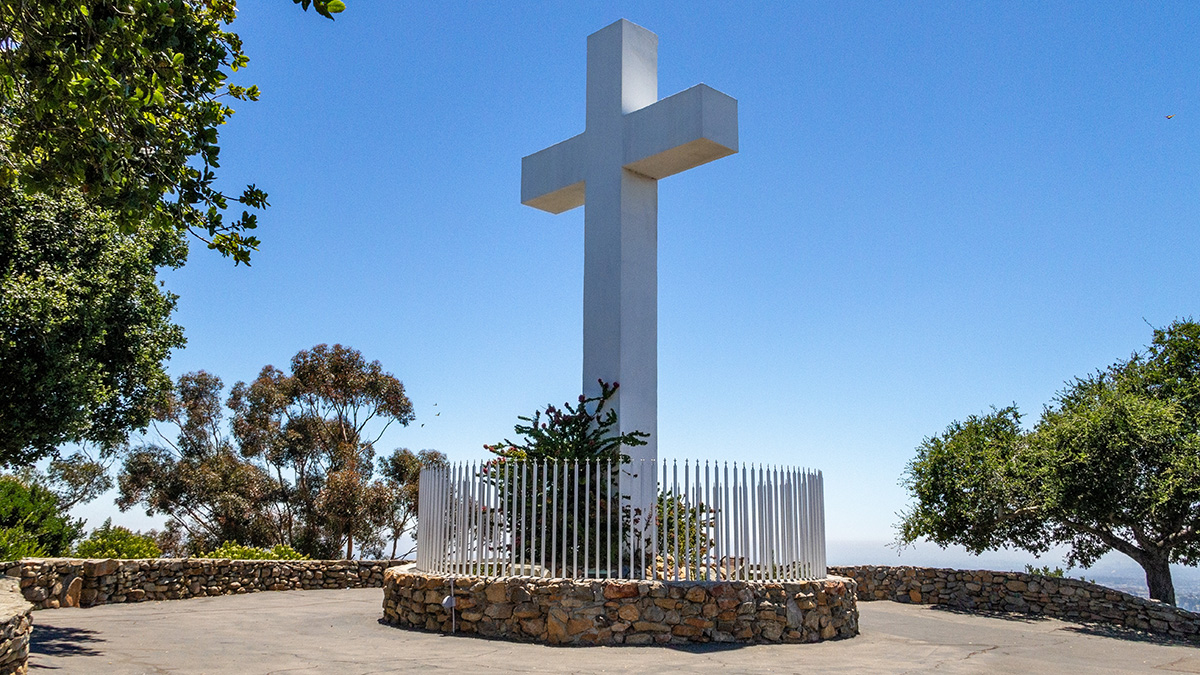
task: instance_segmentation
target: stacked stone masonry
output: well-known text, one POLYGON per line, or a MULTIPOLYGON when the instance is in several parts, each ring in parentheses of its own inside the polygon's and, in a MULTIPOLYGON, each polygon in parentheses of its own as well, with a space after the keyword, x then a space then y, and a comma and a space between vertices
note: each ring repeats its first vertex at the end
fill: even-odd
POLYGON ((184 559, 92 560, 70 559, 28 559, 0 564, 9 577, 17 579, 24 598, 38 609, 65 607, 86 607, 114 603, 166 600, 268 591, 381 587, 385 570, 401 561, 315 560, 290 561, 207 559, 190 558, 184 559))
POLYGON ((800 583, 709 582, 691 581, 674 582, 516 578, 447 577, 417 573, 409 566, 388 569, 384 583, 384 619, 392 625, 446 633, 455 631, 489 637, 554 644, 674 644, 696 642, 800 643, 851 637, 859 633, 854 583, 848 579, 836 578, 800 583), (442 602, 453 593, 453 618, 442 602))
POLYGON ((0 579, 0 675, 22 675, 26 673, 32 627, 31 612, 33 607, 22 598, 18 585, 14 580, 0 579))
POLYGON ((974 571, 902 566, 854 566, 850 567, 830 567, 828 572, 856 580, 858 601, 889 600, 897 602, 941 605, 969 611, 1013 612, 1053 617, 1075 622, 1111 624, 1194 642, 1200 642, 1200 614, 1194 613, 1080 580, 1015 572, 974 571))

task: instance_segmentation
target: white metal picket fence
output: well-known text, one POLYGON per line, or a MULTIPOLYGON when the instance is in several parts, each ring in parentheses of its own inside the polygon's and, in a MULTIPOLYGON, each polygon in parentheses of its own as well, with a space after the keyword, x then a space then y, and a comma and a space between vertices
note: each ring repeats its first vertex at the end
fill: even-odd
POLYGON ((826 577, 822 474, 816 470, 729 463, 636 461, 624 464, 604 461, 518 461, 500 459, 423 469, 420 478, 417 541, 417 569, 447 575, 696 580, 797 581, 826 577))

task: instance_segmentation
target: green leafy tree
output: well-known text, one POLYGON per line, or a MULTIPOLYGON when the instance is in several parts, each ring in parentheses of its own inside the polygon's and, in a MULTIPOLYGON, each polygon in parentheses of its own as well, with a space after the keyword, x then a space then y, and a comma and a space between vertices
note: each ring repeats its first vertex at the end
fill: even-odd
MULTIPOLYGON (((153 286, 155 268, 181 265, 188 254, 183 235, 188 231, 237 263, 247 263, 258 244, 254 211, 267 206, 267 195, 252 184, 235 197, 218 190, 218 130, 234 112, 230 102, 257 100, 259 88, 229 83, 229 76, 249 63, 240 38, 227 29, 236 17, 236 0, 90 0, 72 3, 55 0, 0 0, 0 383, 0 467, 28 465, 65 443, 87 440, 111 449, 124 441, 128 432, 146 427, 155 398, 171 388, 161 364, 183 341, 181 330, 168 321, 176 297, 153 286), (247 209, 229 219, 231 201, 247 209)), ((346 8, 341 0, 292 0, 328 18, 346 8)))
POLYGON ((923 537, 941 545, 960 544, 974 553, 1009 545, 1039 554, 1058 544, 1068 545, 1067 564, 1088 567, 1108 551, 1119 551, 1136 561, 1145 571, 1150 597, 1173 605, 1176 600, 1169 564, 1195 565, 1200 559, 1200 325, 1187 319, 1155 331, 1149 348, 1094 374, 1070 382, 1029 432, 1021 428, 1019 412, 1012 406, 951 424, 942 434, 924 439, 901 481, 915 500, 898 525, 900 542, 909 543, 923 537))
MULTIPOLYGON (((58 0, 2 0, 0 8, 0 183, 32 193, 56 194, 62 187, 86 193, 94 205, 114 212, 124 232, 149 229, 173 233, 188 230, 225 255, 246 263, 260 241, 247 233, 256 227, 256 216, 245 210, 233 220, 225 219, 231 200, 250 210, 267 207, 267 195, 252 184, 234 198, 216 188, 219 159, 218 130, 234 112, 227 100, 256 101, 259 88, 229 83, 230 75, 249 64, 240 37, 226 29, 236 19, 236 0, 154 0, 62 2, 58 0)), ((338 0, 293 0, 328 18, 346 7, 338 0)))
POLYGON ((171 350, 184 345, 182 330, 170 321, 176 297, 159 288, 155 268, 181 264, 184 249, 179 236, 168 233, 123 234, 110 216, 91 208, 79 194, 64 193, 56 199, 24 195, 0 184, 0 383, 0 466, 24 466, 53 453, 63 443, 86 441, 96 443, 104 453, 124 442, 130 429, 145 427, 171 383, 162 366, 171 350))
POLYGON ((84 521, 71 518, 61 507, 57 496, 44 486, 28 482, 11 475, 0 475, 0 532, 0 536, 13 551, 28 555, 63 556, 70 550, 72 543, 82 535, 84 521))
POLYGON ((32 557, 43 557, 47 555, 45 548, 39 544, 35 535, 29 532, 22 527, 5 527, 0 529, 0 561, 12 561, 32 557))
POLYGON ((134 532, 122 526, 113 526, 110 517, 102 526, 94 530, 74 548, 73 555, 80 558, 121 559, 134 559, 157 558, 163 555, 153 536, 134 532))

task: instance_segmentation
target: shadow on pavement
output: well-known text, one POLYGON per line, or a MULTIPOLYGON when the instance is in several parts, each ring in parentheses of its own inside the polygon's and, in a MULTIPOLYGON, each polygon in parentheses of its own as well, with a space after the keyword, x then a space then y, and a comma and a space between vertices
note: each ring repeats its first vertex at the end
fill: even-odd
POLYGON ((942 605, 930 605, 931 610, 966 616, 978 616, 1020 623, 1037 623, 1050 620, 1050 617, 1022 613, 977 609, 968 610, 942 605))
MULTIPOLYGON (((30 646, 30 655, 65 656, 95 656, 102 653, 92 646, 105 641, 97 636, 97 631, 86 629, 35 625, 30 646)), ((35 669, 37 664, 31 664, 35 669)))
MULTIPOLYGON (((1075 633, 1166 646, 1183 646, 1196 647, 1200 646, 1200 639, 1194 642, 1177 638, 1149 633, 1135 629, 1111 624, 1095 623, 1073 623, 1061 629, 1075 633)), ((1012 612, 1002 612, 978 610, 966 610, 940 605, 934 605, 929 609, 962 615, 973 615, 1024 623, 1035 623, 1049 620, 1050 617, 1012 612)), ((1069 623, 1070 619, 1062 619, 1069 623)))
POLYGON ((1090 623, 1070 626, 1063 629, 1064 630, 1076 633, 1158 645, 1175 646, 1200 647, 1200 641, 1194 642, 1162 635, 1157 635, 1129 628, 1114 625, 1090 623))
MULTIPOLYGON (((540 643, 524 640, 513 640, 500 637, 486 636, 473 633, 444 633, 440 631, 431 631, 421 628, 400 626, 391 624, 380 617, 378 624, 401 631, 409 631, 440 636, 449 639, 463 639, 514 643, 535 644, 553 649, 587 649, 596 646, 587 643, 567 644, 552 644, 540 643)), ((660 649, 700 654, 724 652, 755 646, 755 643, 731 642, 722 643, 710 642, 708 643, 630 645, 607 645, 606 649, 660 649)))

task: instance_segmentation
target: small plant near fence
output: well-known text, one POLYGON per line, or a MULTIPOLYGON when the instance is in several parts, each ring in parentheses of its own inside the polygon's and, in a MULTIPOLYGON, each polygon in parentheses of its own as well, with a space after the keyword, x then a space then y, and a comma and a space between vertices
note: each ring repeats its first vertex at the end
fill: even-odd
POLYGON ((46 551, 38 542, 34 535, 22 527, 0 528, 0 560, 7 561, 30 557, 46 557, 46 551))

